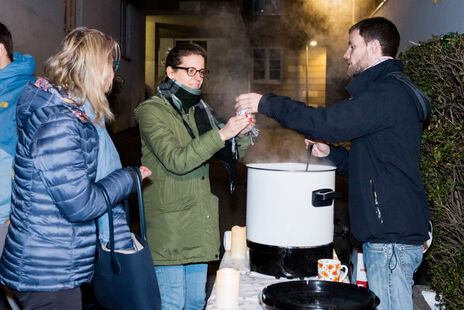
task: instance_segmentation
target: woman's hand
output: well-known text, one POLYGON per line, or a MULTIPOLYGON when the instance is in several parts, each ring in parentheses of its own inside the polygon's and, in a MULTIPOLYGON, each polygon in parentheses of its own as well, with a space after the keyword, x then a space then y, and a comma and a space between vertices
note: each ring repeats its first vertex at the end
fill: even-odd
POLYGON ((316 156, 317 157, 325 157, 329 155, 330 153, 330 148, 327 144, 311 140, 307 139, 304 140, 304 141, 307 149, 310 144, 313 145, 312 151, 312 155, 316 156))
POLYGON ((249 119, 244 115, 238 115, 230 118, 226 124, 223 128, 219 130, 219 134, 220 134, 222 140, 225 141, 230 139, 234 137, 244 130, 250 123, 249 124, 249 119))
POLYGON ((254 115, 255 114, 247 114, 247 116, 249 124, 241 131, 240 131, 238 135, 242 137, 252 130, 256 123, 256 119, 254 115))
POLYGON ((242 94, 237 97, 236 98, 236 103, 234 107, 235 107, 237 113, 243 110, 246 110, 246 113, 257 113, 258 111, 258 106, 260 101, 262 97, 262 95, 257 93, 249 93, 245 94, 242 94))
POLYGON ((144 166, 140 166, 140 168, 139 169, 141 174, 142 180, 146 178, 147 177, 149 177, 152 173, 150 169, 144 166))

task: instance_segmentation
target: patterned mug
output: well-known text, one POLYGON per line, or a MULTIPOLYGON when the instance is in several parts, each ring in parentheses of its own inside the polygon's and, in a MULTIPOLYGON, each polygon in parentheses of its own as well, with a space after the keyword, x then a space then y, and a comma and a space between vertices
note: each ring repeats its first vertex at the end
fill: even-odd
POLYGON ((342 265, 339 260, 329 259, 318 259, 318 280, 328 281, 341 282, 347 277, 348 269, 346 265, 342 265), (342 276, 341 274, 341 270, 344 269, 342 276))

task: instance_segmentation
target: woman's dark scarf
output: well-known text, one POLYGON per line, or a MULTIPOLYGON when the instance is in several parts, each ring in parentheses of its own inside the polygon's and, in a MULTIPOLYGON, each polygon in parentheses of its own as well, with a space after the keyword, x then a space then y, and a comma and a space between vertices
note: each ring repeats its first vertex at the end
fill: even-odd
MULTIPOLYGON (((221 129, 225 125, 216 119, 211 109, 201 98, 201 89, 193 89, 179 83, 166 77, 162 83, 157 88, 160 94, 166 97, 181 118, 183 123, 192 139, 196 139, 192 130, 182 116, 182 112, 187 113, 192 106, 194 109, 194 114, 196 125, 200 135, 212 129, 221 129)), ((229 174, 229 187, 231 194, 235 190, 237 182, 236 173, 236 164, 239 159, 239 155, 235 138, 225 141, 224 147, 212 156, 221 161, 225 166, 229 174)))

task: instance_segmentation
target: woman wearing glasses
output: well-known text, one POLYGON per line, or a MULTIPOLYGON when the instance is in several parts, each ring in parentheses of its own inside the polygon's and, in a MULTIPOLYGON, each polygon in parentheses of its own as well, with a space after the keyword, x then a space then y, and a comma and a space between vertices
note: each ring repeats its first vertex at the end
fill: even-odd
POLYGON ((166 76, 164 80, 158 87, 158 93, 139 105, 134 112, 139 125, 142 143, 142 164, 148 167, 153 173, 144 189, 144 198, 147 215, 148 239, 153 258, 161 296, 163 310, 180 309, 203 309, 205 304, 205 289, 207 273, 207 262, 219 259, 218 198, 211 193, 209 181, 209 165, 207 161, 219 152, 244 154, 251 142, 248 134, 254 126, 254 119, 243 116, 232 116, 224 126, 216 121, 209 108, 201 98, 202 86, 209 70, 205 69, 206 50, 195 44, 184 44, 175 46, 168 54, 165 62, 166 76))
MULTIPOLYGON (((17 123, 20 134, 15 158, 11 221, 0 265, 0 280, 13 289, 23 309, 82 309, 80 285, 90 282, 93 274, 97 239, 95 219, 103 215, 107 208, 100 186, 105 187, 113 206, 129 195, 134 184, 131 171, 121 168, 118 155, 105 129, 104 121, 113 119, 105 94, 110 90, 114 76, 113 61, 119 59, 119 46, 113 39, 96 30, 81 27, 74 30, 66 36, 57 54, 48 59, 45 66, 44 78, 38 78, 35 82, 27 85, 19 100, 17 110, 17 123)), ((132 241, 118 238, 116 248, 132 248, 132 241)), ((142 178, 151 173, 146 167, 140 167, 142 178)), ((124 222, 124 216, 120 213, 119 222, 124 222)))

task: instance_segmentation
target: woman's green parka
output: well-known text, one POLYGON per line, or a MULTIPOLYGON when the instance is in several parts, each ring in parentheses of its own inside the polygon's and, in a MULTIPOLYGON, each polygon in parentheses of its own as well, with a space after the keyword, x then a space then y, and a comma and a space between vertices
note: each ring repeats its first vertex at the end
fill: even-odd
MULTIPOLYGON (((179 115, 174 109, 166 98, 159 94, 142 103, 135 109, 135 115, 140 127, 142 150, 142 164, 151 170, 152 174, 148 179, 143 194, 145 205, 148 241, 155 265, 175 265, 213 261, 219 259, 219 250, 220 244, 218 222, 218 198, 211 193, 209 178, 209 165, 207 161, 226 144, 221 139, 217 129, 213 129, 199 136, 194 117, 194 109, 190 108, 187 114, 182 115, 192 130, 196 138, 191 138, 179 115)), ((238 138, 237 142, 240 156, 244 155, 251 142, 249 137, 238 138)))

